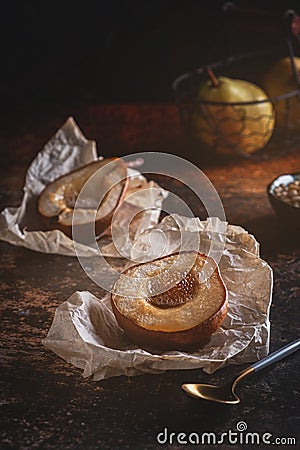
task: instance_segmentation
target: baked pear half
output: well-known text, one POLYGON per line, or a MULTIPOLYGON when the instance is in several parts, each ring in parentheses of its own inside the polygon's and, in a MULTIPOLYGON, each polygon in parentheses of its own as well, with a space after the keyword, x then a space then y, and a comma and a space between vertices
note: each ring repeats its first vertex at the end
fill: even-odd
POLYGON ((126 166, 120 158, 108 158, 90 163, 56 179, 52 182, 43 190, 38 199, 38 210, 45 220, 43 221, 48 229, 58 229, 64 232, 67 236, 72 237, 72 223, 76 230, 76 236, 79 236, 82 242, 86 242, 90 240, 91 230, 91 224, 94 222, 93 235, 100 236, 110 224, 113 215, 116 209, 123 199, 125 195, 128 183, 126 166))
POLYGON ((212 258, 197 252, 183 252, 160 258, 153 261, 132 266, 121 273, 113 288, 111 295, 112 308, 118 323, 132 341, 143 348, 163 350, 194 350, 208 343, 211 336, 220 326, 226 315, 228 302, 227 297, 227 290, 220 274, 218 266, 212 258))

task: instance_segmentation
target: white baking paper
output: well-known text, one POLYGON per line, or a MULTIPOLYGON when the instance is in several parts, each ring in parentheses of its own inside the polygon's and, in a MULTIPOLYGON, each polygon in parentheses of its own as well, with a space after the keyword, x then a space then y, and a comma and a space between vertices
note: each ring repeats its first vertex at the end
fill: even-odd
MULTIPOLYGON (((116 321, 111 308, 109 293, 98 299, 89 292, 76 292, 58 307, 51 327, 43 344, 70 363, 82 369, 85 377, 93 375, 95 380, 121 375, 131 376, 146 373, 159 373, 166 370, 200 368, 210 373, 228 364, 240 364, 257 360, 268 354, 270 329, 269 312, 272 294, 272 269, 259 257, 259 243, 242 228, 225 223, 216 218, 210 218, 206 221, 174 215, 165 217, 159 224, 159 217, 166 192, 152 181, 147 181, 143 175, 136 170, 128 168, 130 179, 129 187, 116 228, 118 241, 100 244, 101 253, 106 256, 119 257, 121 253, 124 257, 124 267, 130 259, 143 261, 143 249, 147 249, 147 259, 178 252, 183 235, 185 244, 194 243, 196 235, 200 242, 200 251, 207 253, 212 245, 216 252, 222 248, 222 257, 218 265, 229 294, 229 308, 227 316, 221 327, 213 335, 209 344, 193 353, 173 351, 160 353, 153 350, 144 350, 130 343, 116 321), (129 235, 121 232, 128 224, 128 217, 133 217, 141 205, 145 210, 134 222, 129 235), (149 233, 158 233, 163 239, 149 240, 149 233), (134 192, 134 197, 129 195, 134 192)), ((30 165, 26 177, 23 199, 20 208, 6 208, 0 215, 0 239, 41 252, 75 256, 73 241, 58 230, 44 231, 36 207, 37 197, 47 184, 60 176, 97 158, 95 141, 89 141, 84 137, 73 119, 69 119, 45 146, 30 165)), ((99 249, 77 244, 76 251, 78 256, 83 256, 90 268, 99 274, 104 260, 97 257, 99 249)), ((102 272, 109 278, 110 270, 107 263, 102 272)))
MULTIPOLYGON (((200 238, 200 251, 208 251, 212 238, 216 244, 225 245, 219 265, 222 277, 227 287, 229 306, 227 317, 220 328, 214 333, 209 344, 195 352, 190 353, 176 351, 160 352, 142 349, 131 343, 117 323, 111 308, 109 293, 99 299, 88 292, 76 292, 58 307, 51 327, 43 344, 70 363, 82 369, 85 377, 93 375, 94 381, 114 376, 125 375, 130 376, 146 373, 158 373, 168 370, 202 368, 205 372, 210 373, 229 364, 240 364, 255 361, 267 355, 269 347, 269 335, 270 331, 269 312, 272 294, 272 271, 268 264, 259 257, 259 246, 256 240, 241 227, 225 224, 226 233, 219 233, 225 226, 218 218, 211 218, 206 221, 178 216, 168 216, 154 228, 163 230, 167 237, 168 247, 164 249, 164 254, 172 253, 180 247, 179 234, 183 232, 189 234, 192 240, 197 232, 200 238)), ((148 231, 136 237, 136 246, 143 247, 148 231)))
MULTIPOLYGON (((62 232, 58 230, 45 231, 43 221, 37 210, 37 198, 47 184, 59 177, 81 166, 98 159, 95 141, 86 139, 71 116, 37 155, 30 165, 26 175, 23 200, 20 207, 7 207, 0 214, 0 239, 8 242, 14 245, 21 246, 44 253, 51 253, 72 256, 92 256, 98 253, 98 249, 96 250, 90 246, 76 244, 76 253, 74 248, 73 241, 62 232)), ((139 215, 139 219, 132 226, 133 233, 144 231, 157 223, 160 215, 162 203, 167 193, 152 181, 148 181, 138 170, 128 166, 129 185, 122 210, 123 217, 134 216, 139 207, 139 203, 142 199, 148 209, 139 215), (128 196, 130 201, 125 201, 128 196)))

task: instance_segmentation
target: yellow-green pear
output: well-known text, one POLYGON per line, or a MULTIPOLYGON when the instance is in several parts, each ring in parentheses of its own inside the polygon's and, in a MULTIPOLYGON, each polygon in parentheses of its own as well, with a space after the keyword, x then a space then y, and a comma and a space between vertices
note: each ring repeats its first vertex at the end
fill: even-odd
POLYGON ((261 148, 267 143, 272 135, 274 128, 274 109, 266 94, 260 87, 247 81, 220 76, 218 79, 209 71, 210 78, 200 85, 191 122, 192 129, 192 133, 204 143, 220 152, 225 153, 239 152, 246 153, 252 153, 261 148), (206 104, 201 102, 216 102, 216 105, 212 104, 206 104), (231 105, 227 103, 242 103, 237 105, 231 105))
MULTIPOLYGON (((293 91, 300 88, 299 87, 292 68, 290 57, 285 57, 274 64, 264 76, 262 84, 267 93, 270 98, 275 98, 279 96, 293 91)), ((276 117, 276 126, 281 127, 287 126, 288 124, 293 128, 297 127, 300 128, 300 100, 296 94, 288 100, 289 104, 289 111, 287 117, 287 104, 285 99, 279 100, 274 100, 275 113, 276 117)), ((300 58, 295 56, 294 60, 296 69, 300 75, 300 58)))

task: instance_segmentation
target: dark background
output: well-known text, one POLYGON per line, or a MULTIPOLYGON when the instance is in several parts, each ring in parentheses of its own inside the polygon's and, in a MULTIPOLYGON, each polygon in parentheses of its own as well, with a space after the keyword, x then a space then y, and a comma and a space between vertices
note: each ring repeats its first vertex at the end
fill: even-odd
POLYGON ((275 44, 283 39, 277 24, 270 26, 274 13, 281 15, 286 9, 291 8, 300 13, 299 1, 292 0, 286 1, 235 1, 236 6, 251 9, 261 9, 269 11, 269 15, 256 18, 247 13, 245 20, 237 19, 232 26, 222 11, 225 0, 106 0, 73 2, 61 1, 42 2, 37 0, 1 2, 0 31, 1 35, 1 79, 0 83, 1 111, 5 117, 8 109, 17 112, 18 108, 61 103, 68 104, 93 101, 108 102, 173 101, 171 85, 173 80, 182 73, 223 57, 228 52, 259 48, 263 45, 275 44))
MULTIPOLYGON (((69 115, 73 115, 86 136, 96 140, 100 155, 111 156, 149 150, 175 152, 188 159, 188 150, 173 101, 172 82, 178 75, 233 53, 283 43, 284 36, 276 18, 290 7, 300 13, 300 1, 248 1, 248 8, 263 8, 270 11, 255 18, 251 13, 228 23, 221 11, 223 1, 207 0, 120 0, 68 2, 25 1, 3 0, 0 11, 1 56, 0 79, 0 206, 20 206, 26 170, 30 162, 69 115)), ((99 297, 98 287, 88 279, 75 258, 42 254, 1 242, 0 254, 1 358, 1 408, 0 449, 92 449, 157 449, 155 437, 166 426, 173 432, 235 431, 237 422, 246 421, 250 432, 271 432, 275 436, 295 436, 299 428, 299 358, 298 354, 247 380, 238 388, 243 402, 235 408, 195 401, 181 392, 180 384, 189 381, 203 381, 218 384, 235 376, 243 367, 233 365, 210 376, 198 371, 170 371, 164 374, 112 378, 99 383, 81 377, 81 371, 62 360, 42 346, 41 342, 51 325, 56 307, 76 290, 88 290, 99 297)), ((297 225, 277 218, 268 200, 266 189, 269 182, 281 173, 299 170, 299 144, 285 154, 285 146, 280 145, 263 160, 212 158, 203 169, 216 188, 224 205, 228 222, 242 226, 258 239, 263 257, 274 270, 274 292, 271 310, 271 352, 299 336, 299 235, 297 225)), ((174 183, 169 189, 186 199, 184 190, 174 183)), ((195 211, 199 205, 189 196, 191 209, 195 211)), ((239 0, 238 5, 247 6, 247 2, 239 0)))

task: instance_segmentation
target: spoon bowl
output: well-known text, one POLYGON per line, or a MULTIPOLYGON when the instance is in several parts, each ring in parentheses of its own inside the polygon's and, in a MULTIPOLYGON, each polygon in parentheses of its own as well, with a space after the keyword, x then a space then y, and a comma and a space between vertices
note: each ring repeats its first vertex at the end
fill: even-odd
POLYGON ((243 378, 255 370, 250 367, 239 374, 234 380, 227 383, 219 386, 206 384, 196 384, 188 383, 182 385, 182 389, 189 395, 196 398, 199 398, 225 404, 237 404, 240 402, 240 398, 235 394, 235 388, 238 382, 243 378))

